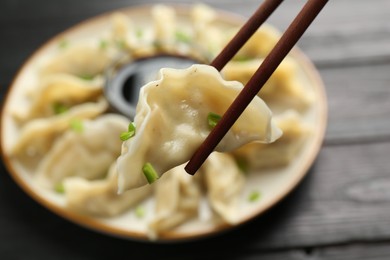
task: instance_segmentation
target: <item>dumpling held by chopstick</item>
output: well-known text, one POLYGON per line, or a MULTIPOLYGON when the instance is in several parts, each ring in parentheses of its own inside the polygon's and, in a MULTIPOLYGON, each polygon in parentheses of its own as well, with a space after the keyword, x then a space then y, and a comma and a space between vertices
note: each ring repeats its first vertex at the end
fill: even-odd
MULTIPOLYGON (((126 190, 142 186, 157 180, 163 173, 175 167, 188 161, 196 150, 201 144, 244 86, 236 81, 225 81, 216 69, 207 65, 193 65, 186 69, 171 69, 165 68, 160 70, 159 79, 151 82, 142 87, 135 117, 134 122, 129 128, 129 132, 122 135, 123 139, 128 139, 122 145, 121 156, 117 159, 118 181, 118 188, 120 193, 126 190)), ((225 152, 234 150, 247 143, 255 141, 266 143, 272 142, 281 136, 281 131, 272 120, 272 113, 265 103, 259 97, 255 97, 243 113, 216 148, 216 151, 225 152)))

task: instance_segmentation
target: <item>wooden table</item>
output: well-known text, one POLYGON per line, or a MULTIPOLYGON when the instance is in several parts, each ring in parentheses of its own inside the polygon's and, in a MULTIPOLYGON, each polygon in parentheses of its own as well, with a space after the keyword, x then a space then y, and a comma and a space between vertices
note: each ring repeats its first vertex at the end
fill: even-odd
MULTIPOLYGON (((216 259, 341 259, 390 259, 390 4, 390 0, 336 0, 329 3, 298 44, 316 64, 325 82, 329 101, 329 122, 324 145, 316 162, 303 182, 288 197, 266 214, 240 228, 213 238, 189 243, 154 245, 112 238, 79 227, 53 214, 28 197, 13 181, 2 163, 0 178, 0 259, 89 259, 125 257, 129 259, 144 259, 154 257, 158 259, 180 259, 199 258, 206 253, 216 259)), ((0 4, 0 83, 2 100, 12 78, 22 63, 32 52, 49 38, 70 26, 92 16, 121 7, 149 2, 145 1, 70 0, 66 1, 40 0, 3 0, 0 4)), ((282 30, 287 26, 305 1, 286 1, 269 21, 282 30)), ((215 0, 205 2, 213 6, 249 16, 262 1, 215 0)))

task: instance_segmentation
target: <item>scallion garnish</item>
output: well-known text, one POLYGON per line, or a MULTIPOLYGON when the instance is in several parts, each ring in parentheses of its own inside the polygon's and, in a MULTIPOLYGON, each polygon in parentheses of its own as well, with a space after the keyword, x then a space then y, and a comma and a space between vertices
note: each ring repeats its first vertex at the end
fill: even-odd
POLYGON ((68 107, 63 104, 59 103, 54 103, 52 109, 53 107, 54 114, 58 115, 61 114, 62 114, 68 111, 69 109, 68 107))
POLYGON ((256 191, 252 191, 249 195, 248 197, 248 201, 251 202, 255 202, 259 200, 261 196, 260 192, 256 191))
POLYGON ((132 138, 131 133, 127 132, 124 132, 120 134, 120 139, 123 141, 125 141, 131 138, 131 136, 132 138))
POLYGON ((63 183, 58 183, 54 188, 54 190, 58 193, 62 194, 65 193, 65 189, 63 183))
POLYGON ((108 42, 107 41, 102 39, 102 41, 101 39, 99 45, 100 49, 104 50, 107 49, 108 45, 108 42))
POLYGON ((131 122, 128 127, 128 132, 132 133, 133 137, 135 135, 136 129, 134 122, 131 122))
POLYGON ((137 218, 143 218, 145 215, 145 211, 144 207, 140 206, 138 206, 134 209, 136 210, 134 211, 137 218))
POLYGON ((65 39, 62 39, 59 43, 59 48, 64 49, 68 47, 69 46, 69 42, 65 39))
POLYGON ((177 41, 185 43, 190 43, 191 41, 191 37, 183 32, 181 31, 176 31, 175 33, 175 37, 177 41))
POLYGON ((129 139, 134 136, 136 132, 136 128, 134 123, 132 122, 131 122, 128 127, 128 131, 126 132, 121 133, 120 138, 123 141, 125 141, 129 139))
POLYGON ((237 166, 242 172, 246 174, 249 170, 249 166, 247 160, 241 157, 237 157, 239 158, 236 158, 236 162, 237 166))
POLYGON ((235 61, 244 62, 251 60, 252 58, 247 56, 241 55, 240 56, 236 56, 232 59, 235 61))
POLYGON ((83 122, 81 120, 77 119, 74 119, 70 121, 70 128, 74 131, 78 133, 82 133, 83 131, 83 122))
POLYGON ((126 49, 126 42, 125 41, 121 39, 122 40, 117 40, 116 43, 117 47, 121 49, 126 49))
POLYGON ((153 42, 153 44, 154 48, 159 49, 160 49, 164 46, 163 45, 160 41, 157 40, 153 42))
POLYGON ((145 163, 142 169, 143 172, 149 184, 151 184, 156 181, 159 177, 157 173, 153 167, 151 163, 145 163))
POLYGON ((137 29, 136 32, 136 37, 138 38, 142 38, 144 33, 142 29, 137 29))
POLYGON ((94 78, 94 76, 92 75, 85 74, 83 75, 79 75, 80 78, 84 80, 93 80, 94 78))
POLYGON ((212 112, 211 111, 208 115, 207 120, 210 127, 213 128, 215 127, 221 118, 221 116, 212 112))

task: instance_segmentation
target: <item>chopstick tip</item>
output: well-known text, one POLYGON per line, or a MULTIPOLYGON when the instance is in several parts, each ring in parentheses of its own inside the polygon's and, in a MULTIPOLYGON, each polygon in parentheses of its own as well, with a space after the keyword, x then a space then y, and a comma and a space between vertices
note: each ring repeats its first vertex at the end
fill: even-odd
POLYGON ((187 165, 184 168, 186 172, 190 175, 195 175, 195 174, 198 170, 198 168, 191 162, 193 161, 189 161, 187 165))

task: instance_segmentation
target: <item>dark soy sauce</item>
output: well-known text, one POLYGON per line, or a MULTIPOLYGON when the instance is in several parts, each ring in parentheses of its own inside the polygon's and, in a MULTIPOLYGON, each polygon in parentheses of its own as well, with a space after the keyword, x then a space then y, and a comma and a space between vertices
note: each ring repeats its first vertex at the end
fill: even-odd
POLYGON ((200 62, 185 56, 167 55, 164 54, 140 59, 132 61, 118 69, 114 77, 107 79, 105 92, 107 99, 112 107, 120 113, 128 117, 133 121, 135 114, 135 108, 137 104, 139 96, 140 88, 147 83, 157 79, 159 70, 165 67, 169 68, 182 69, 200 62))

